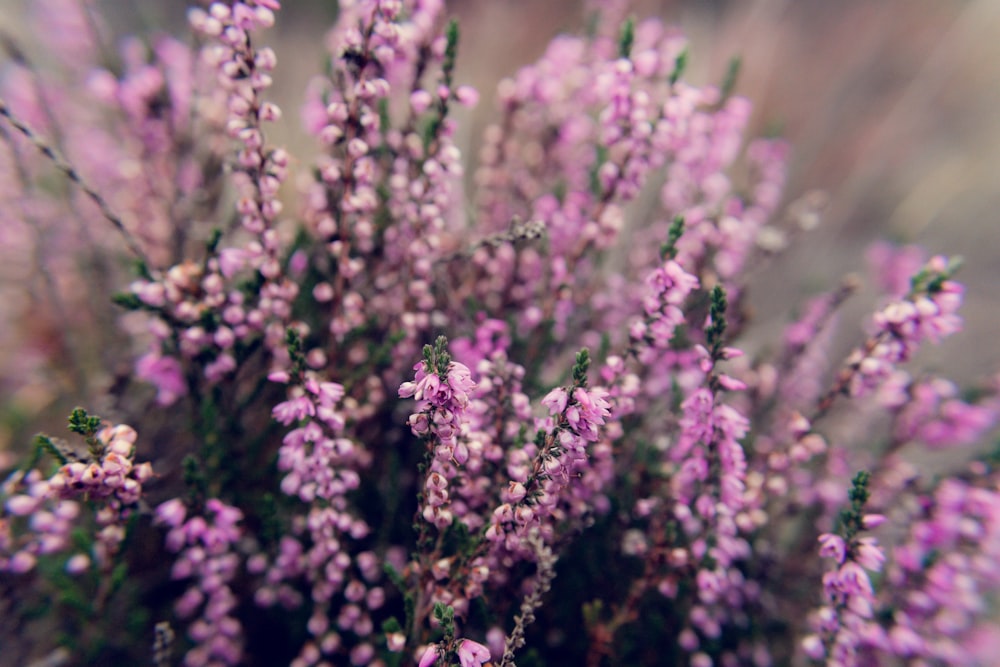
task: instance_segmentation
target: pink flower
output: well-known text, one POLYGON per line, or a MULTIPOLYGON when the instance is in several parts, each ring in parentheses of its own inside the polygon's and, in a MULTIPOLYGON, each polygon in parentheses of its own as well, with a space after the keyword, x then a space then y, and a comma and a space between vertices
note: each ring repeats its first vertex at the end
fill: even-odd
POLYGON ((337 403, 344 395, 344 389, 341 384, 332 382, 323 382, 318 384, 316 393, 321 404, 327 406, 331 406, 337 403))
POLYGON ((287 426, 306 417, 315 415, 315 406, 311 398, 305 396, 301 396, 278 404, 273 408, 272 413, 273 417, 279 422, 287 426))
POLYGON ((155 511, 156 515, 157 521, 165 524, 173 528, 177 528, 183 523, 186 516, 186 508, 182 500, 175 498, 161 504, 155 511))
POLYGON ((417 667, 430 667, 436 663, 439 656, 439 650, 438 645, 434 644, 427 647, 422 654, 417 667))
POLYGON ((831 557, 835 559, 839 565, 843 563, 846 555, 846 545, 843 538, 835 534, 825 533, 818 538, 821 545, 819 553, 823 557, 831 557))
POLYGON ((803 638, 801 645, 806 655, 814 660, 820 660, 824 657, 826 652, 822 641, 818 635, 814 634, 810 634, 803 638))
POLYGON ((156 386, 158 390, 157 403, 164 406, 172 404, 180 397, 187 393, 187 387, 184 380, 180 364, 175 358, 162 356, 157 352, 152 352, 140 358, 136 364, 136 373, 139 378, 147 381, 156 386))
POLYGON ((873 588, 869 577, 866 571, 857 563, 853 561, 847 561, 840 568, 838 575, 839 588, 848 595, 863 595, 870 598, 873 594, 873 588))
POLYGON ((864 537, 859 539, 854 550, 854 557, 857 563, 869 570, 874 571, 880 571, 885 560, 885 556, 874 537, 864 537))
POLYGON ((479 95, 478 91, 470 86, 459 86, 455 91, 455 98, 461 105, 469 108, 474 107, 478 104, 479 99, 479 95))
POLYGON ((542 399, 541 403, 545 406, 549 408, 550 414, 555 415, 562 413, 566 408, 568 401, 568 395, 565 388, 558 387, 550 392, 542 399))
POLYGON ((461 667, 478 667, 490 660, 490 654, 489 649, 485 646, 476 642, 467 639, 463 639, 458 647, 457 652, 461 667))

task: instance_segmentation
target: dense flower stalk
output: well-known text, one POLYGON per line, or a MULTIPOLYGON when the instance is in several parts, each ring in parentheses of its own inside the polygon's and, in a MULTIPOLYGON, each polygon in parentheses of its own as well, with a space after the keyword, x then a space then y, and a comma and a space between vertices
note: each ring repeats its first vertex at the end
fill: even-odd
POLYGON ((957 311, 961 304, 964 287, 950 279, 957 267, 942 256, 933 257, 912 279, 910 291, 904 296, 893 299, 875 314, 872 323, 872 332, 864 346, 856 349, 849 355, 834 387, 820 401, 819 408, 821 412, 827 410, 839 393, 858 398, 868 395, 888 378, 896 366, 910 359, 924 341, 938 342, 960 330, 962 321, 957 311))
POLYGON ((195 579, 176 604, 177 615, 184 619, 193 617, 200 608, 201 615, 189 625, 188 636, 195 645, 185 654, 184 664, 189 667, 202 667, 240 664, 242 659, 243 629, 234 612, 238 603, 231 586, 238 573, 241 559, 235 548, 242 534, 239 524, 244 517, 238 509, 213 498, 206 501, 204 515, 190 513, 180 499, 169 500, 156 509, 157 522, 169 528, 166 537, 166 549, 179 555, 170 572, 173 579, 195 579))
POLYGON ((867 645, 876 645, 880 640, 880 628, 873 619, 876 596, 868 572, 881 571, 886 556, 874 537, 858 536, 863 530, 877 527, 885 518, 880 515, 862 513, 869 496, 868 486, 870 478, 866 472, 861 472, 854 478, 850 492, 851 506, 842 512, 837 533, 824 533, 819 538, 821 556, 834 560, 834 567, 823 576, 824 605, 815 612, 817 634, 807 636, 802 643, 807 655, 828 665, 842 665, 849 666, 859 664, 859 654, 867 645))
POLYGON ((340 408, 345 389, 338 383, 321 381, 313 371, 306 371, 300 340, 294 330, 290 330, 287 341, 293 372, 279 371, 270 374, 270 380, 288 384, 288 399, 273 408, 272 415, 280 424, 296 427, 287 432, 278 453, 278 469, 285 473, 280 484, 282 492, 306 504, 306 514, 298 516, 298 527, 292 535, 282 536, 276 555, 270 561, 263 553, 254 556, 248 566, 265 579, 255 595, 258 604, 266 607, 279 603, 286 607, 302 606, 302 596, 293 588, 296 581, 303 578, 311 588, 311 614, 307 629, 312 639, 302 646, 295 665, 316 665, 340 652, 349 651, 352 664, 364 664, 374 650, 369 640, 373 630, 371 615, 384 603, 384 590, 380 587, 375 558, 371 552, 351 554, 344 543, 363 540, 370 531, 368 524, 351 509, 347 498, 360 485, 360 470, 368 464, 366 449, 344 435, 345 417, 340 408), (346 647, 341 634, 352 633, 361 640, 352 647, 346 647), (346 601, 334 623, 330 617, 340 595, 346 601), (360 570, 360 578, 353 570, 355 566, 360 570))
POLYGON ((469 459, 468 444, 462 439, 464 414, 469 404, 469 395, 476 387, 469 370, 464 364, 452 361, 448 353, 446 340, 440 337, 434 347, 424 346, 424 360, 416 365, 414 381, 403 383, 399 389, 399 397, 416 399, 420 411, 412 414, 408 421, 412 433, 428 442, 428 464, 422 493, 423 501, 419 511, 424 520, 441 530, 449 526, 456 517, 450 508, 449 482, 454 482, 461 468, 469 459))

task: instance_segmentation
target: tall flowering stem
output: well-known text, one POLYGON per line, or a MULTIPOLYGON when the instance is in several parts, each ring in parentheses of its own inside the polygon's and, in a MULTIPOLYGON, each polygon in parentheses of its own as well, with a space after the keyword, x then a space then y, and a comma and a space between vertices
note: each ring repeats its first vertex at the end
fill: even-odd
POLYGON ((183 501, 175 498, 159 506, 156 511, 156 522, 167 527, 166 546, 168 550, 178 554, 171 571, 172 579, 195 579, 174 606, 178 616, 184 619, 192 617, 200 609, 202 614, 189 625, 188 636, 195 645, 184 656, 185 667, 200 667, 212 665, 236 665, 242 663, 243 628, 236 616, 237 599, 232 590, 233 581, 239 573, 240 561, 236 546, 243 533, 239 524, 243 518, 242 511, 212 497, 205 504, 203 513, 190 513, 183 501))
POLYGON ((151 351, 137 362, 137 373, 158 387, 160 403, 170 404, 186 393, 199 391, 196 379, 185 373, 181 360, 202 366, 204 377, 213 385, 232 375, 242 359, 262 341, 279 365, 287 361, 284 357, 284 334, 298 290, 297 284, 286 276, 282 265, 284 248, 275 224, 283 208, 278 193, 287 175, 289 156, 285 149, 268 147, 262 124, 279 120, 282 112, 274 103, 263 100, 263 92, 273 84, 271 74, 277 62, 273 49, 255 47, 252 34, 273 24, 279 3, 273 0, 249 0, 227 4, 215 2, 206 9, 191 9, 188 20, 195 30, 213 42, 202 50, 202 64, 214 72, 217 85, 224 94, 219 102, 225 110, 225 131, 236 146, 233 179, 238 192, 236 207, 242 229, 251 239, 240 245, 228 246, 218 228, 207 246, 203 262, 185 261, 166 270, 147 273, 130 286, 131 294, 120 303, 134 309, 143 309, 157 315, 150 328, 154 338, 151 351), (235 277, 248 270, 254 274, 252 290, 240 289, 235 277))
POLYGON ((823 589, 824 603, 814 614, 817 633, 803 638, 802 645, 808 657, 828 665, 843 665, 847 667, 859 664, 859 653, 864 646, 878 643, 880 629, 873 619, 876 596, 868 572, 880 572, 886 556, 874 537, 858 536, 865 530, 877 527, 886 519, 882 515, 863 513, 869 497, 870 475, 863 470, 854 477, 849 495, 851 506, 841 512, 836 532, 820 534, 820 556, 834 560, 834 568, 823 575, 823 589))
POLYGON ((924 341, 938 342, 960 330, 963 322, 957 312, 962 301, 963 287, 951 279, 960 263, 936 255, 912 278, 909 292, 903 297, 892 300, 875 315, 872 324, 873 332, 863 345, 849 355, 832 388, 817 403, 817 417, 827 413, 838 395, 861 397, 869 394, 889 377, 896 365, 908 361, 924 341))
POLYGON ((368 464, 367 450, 344 435, 346 420, 340 406, 345 393, 342 384, 321 380, 315 371, 308 370, 299 333, 290 327, 286 338, 290 370, 272 372, 270 380, 287 384, 288 398, 272 409, 274 420, 292 428, 284 437, 278 453, 278 469, 282 472, 281 491, 307 505, 306 513, 296 519, 293 534, 284 535, 272 560, 259 553, 249 565, 255 573, 265 575, 256 595, 257 604, 267 607, 278 603, 296 608, 304 602, 293 586, 298 579, 304 579, 312 589, 311 613, 307 628, 311 639, 301 647, 297 663, 311 666, 340 653, 348 653, 356 665, 373 655, 372 635, 375 630, 371 616, 385 601, 372 553, 364 552, 352 556, 345 548, 348 541, 365 539, 371 528, 354 510, 349 499, 361 482, 359 471, 368 464), (333 624, 330 618, 341 596, 345 601, 333 624), (358 640, 351 646, 343 637, 344 632, 353 634, 358 640))
MULTIPOLYGON (((749 432, 749 421, 740 411, 722 400, 724 392, 744 390, 744 383, 718 370, 718 363, 742 356, 742 351, 725 346, 728 305, 724 288, 717 286, 710 292, 710 311, 704 331, 706 345, 698 347, 701 370, 705 373, 703 385, 690 393, 682 403, 677 440, 665 453, 675 467, 670 480, 673 519, 683 537, 683 547, 671 556, 683 579, 689 578, 697 590, 687 615, 688 629, 683 632, 682 648, 691 653, 693 661, 703 661, 704 653, 698 650, 703 643, 719 639, 726 624, 740 623, 738 609, 754 602, 754 589, 742 586, 741 562, 750 556, 747 534, 753 527, 746 490, 747 460, 741 441, 749 432)), ((674 583, 660 588, 669 598, 677 595, 674 583)))
MULTIPOLYGON (((465 412, 469 404, 469 395, 476 385, 467 366, 453 361, 447 350, 447 338, 439 337, 433 347, 429 345, 424 347, 424 360, 416 365, 414 381, 403 383, 399 389, 399 397, 417 399, 419 411, 411 415, 408 422, 412 432, 426 443, 425 475, 419 512, 423 520, 441 531, 450 526, 455 517, 449 508, 449 482, 457 477, 460 468, 469 458, 468 445, 461 439, 465 412)), ((421 531, 423 536, 417 543, 422 543, 426 538, 426 533, 421 531)))
POLYGON ((0 98, 0 115, 23 135, 78 187, 97 205, 105 219, 112 224, 122 237, 130 252, 143 262, 148 263, 145 253, 135 238, 102 195, 86 182, 78 172, 57 150, 26 123, 16 116, 6 101, 0 98))
POLYGON ((535 534, 527 539, 536 552, 536 561, 538 569, 531 587, 530 592, 526 595, 519 608, 519 614, 514 618, 515 624, 510 634, 505 637, 503 654, 499 663, 500 667, 514 667, 514 653, 525 645, 525 629, 536 620, 535 613, 543 604, 543 597, 550 589, 552 581, 555 577, 555 570, 556 558, 550 548, 535 534))
POLYGON ((433 584, 434 572, 432 566, 439 556, 444 533, 457 518, 451 508, 450 492, 470 454, 463 432, 464 417, 469 404, 469 395, 476 385, 467 366, 451 359, 446 338, 440 336, 433 345, 424 346, 424 359, 414 366, 415 376, 413 382, 404 382, 399 389, 399 397, 416 399, 418 411, 410 415, 408 423, 412 432, 425 446, 422 465, 423 481, 418 497, 417 524, 417 547, 423 554, 416 566, 419 582, 418 595, 411 623, 414 632, 419 628, 434 602, 433 584), (437 537, 433 537, 431 528, 435 529, 437 537))
POLYGON ((558 538, 557 527, 589 507, 600 489, 588 488, 587 483, 593 462, 589 451, 599 446, 605 421, 611 415, 607 389, 588 386, 589 352, 584 348, 577 354, 572 373, 572 384, 554 389, 540 401, 550 411, 531 445, 526 446, 507 468, 510 479, 501 503, 493 511, 485 535, 494 558, 515 556, 519 559, 531 558, 533 552, 525 541, 532 531, 539 530, 543 539, 550 543, 558 538))

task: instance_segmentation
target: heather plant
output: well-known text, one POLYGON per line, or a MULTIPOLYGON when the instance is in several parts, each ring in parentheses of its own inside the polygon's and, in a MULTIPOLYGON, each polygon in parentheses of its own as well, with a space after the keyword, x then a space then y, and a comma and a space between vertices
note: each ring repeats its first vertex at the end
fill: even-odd
POLYGON ((269 127, 285 118, 268 93, 278 57, 265 41, 281 10, 277 0, 214 2, 188 11, 193 40, 141 35, 110 49, 105 26, 85 1, 44 2, 50 63, 42 68, 11 43, 0 87, 0 187, 5 283, 23 282, 27 296, 0 301, 10 321, 31 310, 32 328, 5 330, 5 346, 21 349, 9 377, 88 404, 69 413, 70 440, 40 433, 21 460, 0 459, 9 472, 0 492, 0 577, 5 655, 77 664, 238 665, 763 665, 986 664, 997 631, 995 598, 1000 582, 1000 479, 990 445, 999 407, 995 380, 967 391, 919 366, 918 350, 961 331, 959 263, 914 247, 875 246, 871 253, 882 298, 844 360, 830 352, 841 306, 857 289, 852 279, 795 306, 780 341, 765 349, 752 348, 747 279, 815 220, 802 201, 782 206, 788 147, 780 138, 745 138, 751 103, 736 94, 736 64, 718 87, 687 82, 685 38, 656 19, 636 20, 619 2, 589 2, 584 34, 557 36, 538 61, 497 84, 498 111, 472 161, 456 142, 455 107, 477 105, 478 92, 456 78, 462 31, 439 0, 344 0, 300 115, 317 155, 298 157, 269 140, 269 127), (955 451, 953 468, 930 476, 911 462, 929 450, 955 451), (47 639, 18 649, 17 635, 47 639))

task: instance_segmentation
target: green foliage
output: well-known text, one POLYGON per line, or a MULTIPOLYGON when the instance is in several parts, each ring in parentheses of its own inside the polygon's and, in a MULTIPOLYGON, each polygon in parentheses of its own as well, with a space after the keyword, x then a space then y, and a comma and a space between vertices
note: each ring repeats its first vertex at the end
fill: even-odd
POLYGON ((146 262, 141 259, 137 259, 135 262, 135 271, 138 276, 147 280, 153 280, 153 277, 150 271, 146 262))
POLYGON ((721 86, 720 93, 720 103, 725 102, 732 94, 738 81, 742 65, 742 59, 738 56, 730 59, 725 77, 721 86))
POLYGON ((597 625, 601 620, 604 610, 604 601, 598 598, 583 604, 581 610, 585 625, 589 627, 597 625))
POLYGON ((728 306, 725 290, 721 285, 717 285, 711 290, 710 313, 710 322, 705 328, 706 340, 713 359, 718 359, 724 345, 724 339, 727 326, 726 313, 728 306))
POLYGON ((457 54, 460 33, 458 21, 455 19, 451 19, 448 24, 445 31, 446 45, 442 67, 445 85, 451 86, 457 54))
POLYGON ((292 364, 293 375, 300 375, 306 369, 306 363, 303 348, 303 343, 297 330, 293 328, 289 327, 286 332, 286 345, 292 364))
POLYGON ((586 387, 588 381, 587 376, 590 364, 590 357, 588 348, 583 348, 577 353, 572 372, 573 380, 574 385, 580 387, 586 387))
POLYGON ((852 480, 852 487, 849 492, 850 507, 842 510, 838 518, 837 533, 848 543, 858 533, 863 530, 864 507, 870 496, 869 485, 871 478, 870 473, 862 470, 858 472, 852 480))
POLYGON ((681 215, 676 215, 674 218, 668 231, 668 240, 661 246, 660 255, 662 260, 675 259, 677 254, 676 244, 683 234, 685 226, 685 218, 681 215))
POLYGON ((117 293, 112 296, 112 302, 117 305, 127 310, 138 310, 142 309, 144 305, 137 295, 127 292, 120 292, 122 293, 117 293))
POLYGON ((446 379, 452 360, 448 351, 448 338, 442 335, 437 338, 433 347, 430 345, 423 346, 423 353, 425 372, 429 374, 436 373, 443 382, 446 379))
POLYGON ((88 437, 92 437, 97 432, 101 424, 101 417, 91 416, 82 408, 78 407, 73 409, 69 417, 68 424, 69 431, 88 437))
POLYGON ((598 145, 595 150, 594 156, 594 161, 589 170, 589 184, 591 193, 596 197, 603 197, 604 194, 599 175, 600 167, 608 160, 608 151, 606 147, 602 145, 598 145))
POLYGON ((438 602, 434 604, 433 613, 434 619, 442 624, 442 628, 447 636, 449 633, 454 634, 454 618, 455 614, 454 609, 450 606, 438 602))
POLYGON ((671 86, 675 85, 683 75, 688 63, 688 53, 686 49, 676 56, 674 68, 670 75, 669 80, 671 86))
POLYGON ((964 260, 960 257, 954 257, 949 259, 946 268, 942 271, 936 271, 929 268, 924 268, 911 278, 911 290, 910 295, 915 296, 922 293, 934 294, 940 291, 944 282, 952 278, 962 266, 964 260))
POLYGON ((43 434, 37 434, 34 439, 35 452, 28 465, 28 469, 35 467, 40 460, 43 454, 47 454, 57 461, 60 465, 64 465, 68 463, 68 459, 63 453, 49 437, 43 434))
POLYGON ((206 498, 207 494, 208 479, 201 464, 196 456, 189 454, 182 461, 182 466, 184 483, 192 497, 200 502, 206 498))
POLYGON ((383 566, 383 571, 395 586, 402 591, 406 589, 406 583, 400 572, 390 563, 386 562, 383 566))
POLYGON ((211 230, 210 236, 206 244, 206 248, 208 255, 214 255, 223 236, 223 232, 220 228, 216 227, 211 230))
POLYGON ((622 23, 618 44, 618 49, 619 57, 625 59, 630 58, 635 36, 635 21, 633 17, 629 17, 622 23))

